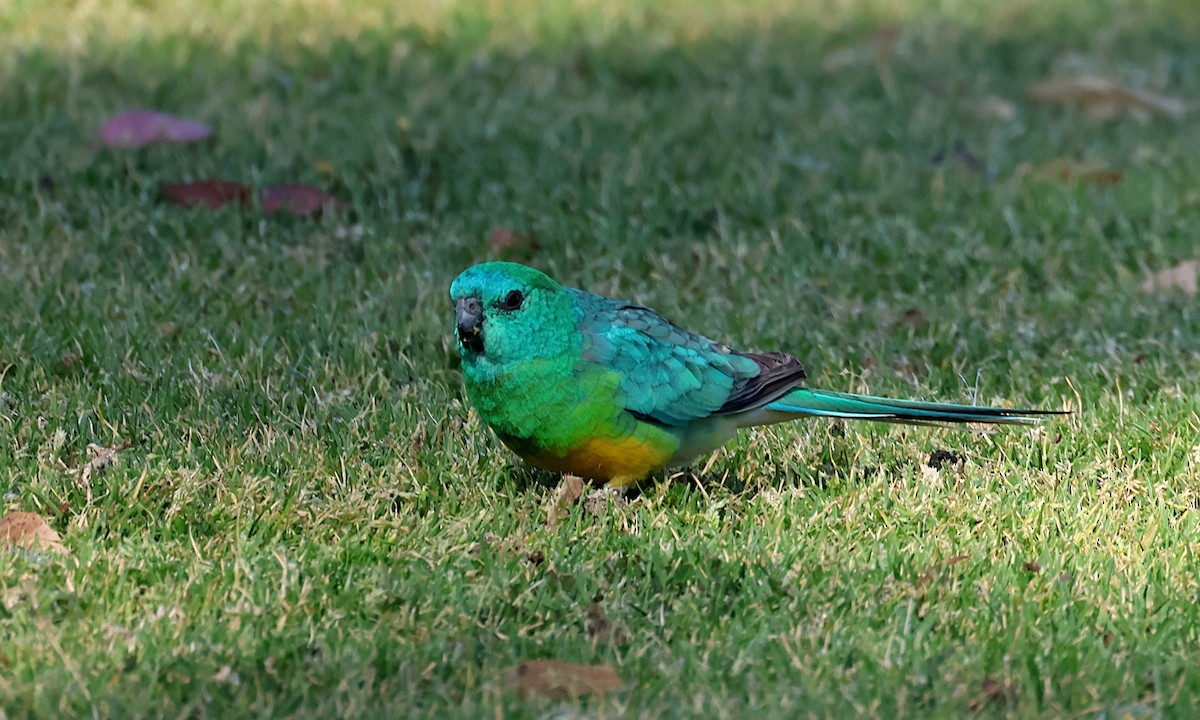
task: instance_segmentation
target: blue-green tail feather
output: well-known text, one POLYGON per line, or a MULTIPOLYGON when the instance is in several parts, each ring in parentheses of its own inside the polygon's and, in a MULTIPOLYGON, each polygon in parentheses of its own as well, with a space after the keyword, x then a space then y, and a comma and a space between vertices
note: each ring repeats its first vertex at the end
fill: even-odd
POLYGON ((995 425, 1035 425, 1043 420, 1043 415, 1064 414, 1060 411, 1020 409, 914 401, 815 389, 802 388, 793 391, 763 407, 767 410, 802 415, 921 425, 940 425, 962 423, 975 423, 995 425))

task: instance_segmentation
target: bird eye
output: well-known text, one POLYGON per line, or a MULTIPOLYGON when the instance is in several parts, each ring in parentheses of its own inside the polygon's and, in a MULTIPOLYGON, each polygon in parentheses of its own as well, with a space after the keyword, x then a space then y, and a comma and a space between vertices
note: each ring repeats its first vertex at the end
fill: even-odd
POLYGON ((509 292, 500 305, 501 309, 512 311, 520 308, 524 299, 524 295, 518 290, 514 290, 509 292))

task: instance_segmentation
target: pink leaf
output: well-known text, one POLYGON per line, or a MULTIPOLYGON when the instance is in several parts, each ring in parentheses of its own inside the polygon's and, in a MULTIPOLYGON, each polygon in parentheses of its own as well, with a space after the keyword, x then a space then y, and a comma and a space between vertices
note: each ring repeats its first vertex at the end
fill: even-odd
POLYGON ((106 146, 114 148, 136 148, 158 142, 181 143, 195 142, 208 137, 212 132, 208 126, 201 123, 150 110, 135 110, 121 113, 104 123, 100 131, 100 139, 106 146))
POLYGON ((266 187, 262 193, 262 201, 264 212, 268 215, 284 210, 298 216, 310 215, 320 212, 325 206, 331 206, 335 209, 343 209, 348 206, 346 202, 317 187, 304 184, 286 184, 266 187))
POLYGON ((201 204, 212 209, 216 209, 228 203, 235 202, 240 205, 246 205, 250 198, 250 188, 241 183, 217 179, 211 179, 197 182, 172 184, 164 183, 159 185, 159 196, 170 202, 188 208, 201 204))

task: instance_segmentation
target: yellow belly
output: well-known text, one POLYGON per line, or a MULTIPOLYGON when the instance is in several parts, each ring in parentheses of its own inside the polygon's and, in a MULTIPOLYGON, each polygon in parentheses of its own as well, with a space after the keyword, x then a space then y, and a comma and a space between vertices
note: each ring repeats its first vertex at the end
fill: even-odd
POLYGON ((621 487, 632 485, 653 472, 663 469, 674 453, 675 447, 656 447, 654 443, 634 437, 620 439, 594 438, 560 456, 547 453, 528 455, 526 459, 544 469, 571 474, 602 481, 614 486, 621 487))

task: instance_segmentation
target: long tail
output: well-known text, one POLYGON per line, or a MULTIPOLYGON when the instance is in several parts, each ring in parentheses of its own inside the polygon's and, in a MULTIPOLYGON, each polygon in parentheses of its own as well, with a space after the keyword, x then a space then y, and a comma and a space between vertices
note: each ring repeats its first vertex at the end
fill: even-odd
POLYGON ((1066 414, 1066 411, 1004 408, 904 400, 815 389, 801 388, 789 393, 780 399, 765 405, 764 409, 793 414, 918 425, 946 425, 956 423, 975 423, 995 425, 1035 425, 1043 421, 1047 415, 1066 414))

